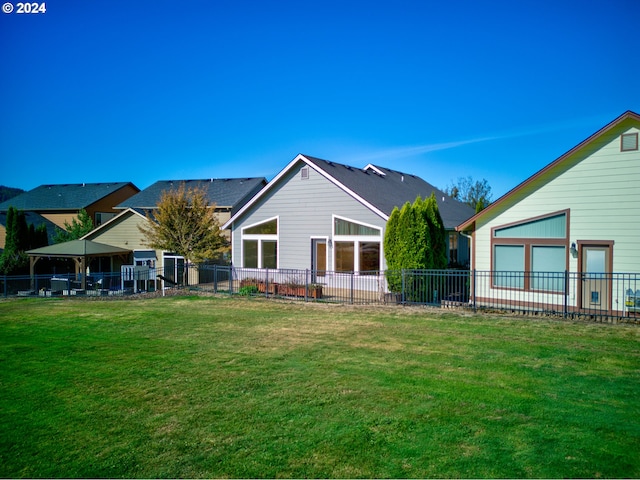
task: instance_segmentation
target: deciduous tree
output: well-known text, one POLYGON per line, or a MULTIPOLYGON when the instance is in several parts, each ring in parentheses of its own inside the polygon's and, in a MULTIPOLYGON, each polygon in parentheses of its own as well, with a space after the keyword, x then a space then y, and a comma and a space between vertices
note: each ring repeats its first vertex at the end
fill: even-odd
POLYGON ((459 177, 455 183, 453 182, 444 190, 447 195, 472 207, 477 213, 488 206, 491 202, 492 192, 487 180, 483 179, 480 181, 474 181, 471 176, 466 177, 459 177))
POLYGON ((73 218, 71 223, 64 221, 65 229, 57 229, 53 239, 55 244, 79 239, 93 230, 94 226, 93 222, 89 214, 82 208, 78 213, 77 218, 73 218))
POLYGON ((140 226, 139 229, 144 236, 146 245, 155 249, 174 252, 192 262, 200 262, 216 258, 228 249, 227 242, 221 232, 219 222, 214 213, 214 205, 209 205, 205 190, 198 188, 188 188, 182 183, 178 188, 163 192, 156 209, 147 213, 148 222, 146 226, 140 226))

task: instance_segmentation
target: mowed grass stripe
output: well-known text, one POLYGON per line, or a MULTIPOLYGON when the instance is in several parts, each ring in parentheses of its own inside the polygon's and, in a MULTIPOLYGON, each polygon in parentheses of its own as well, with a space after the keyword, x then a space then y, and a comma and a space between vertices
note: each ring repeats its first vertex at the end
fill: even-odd
POLYGON ((130 478, 189 477, 280 478, 303 477, 640 477, 640 368, 639 331, 637 327, 464 315, 409 308, 359 308, 227 298, 169 297, 144 300, 86 301, 65 299, 24 299, 0 302, 0 477, 126 477, 130 478))

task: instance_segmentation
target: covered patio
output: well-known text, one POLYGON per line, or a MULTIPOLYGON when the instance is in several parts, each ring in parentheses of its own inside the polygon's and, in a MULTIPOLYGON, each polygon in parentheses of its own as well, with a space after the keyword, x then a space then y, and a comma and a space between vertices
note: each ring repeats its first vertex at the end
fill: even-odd
POLYGON ((113 259, 118 258, 122 260, 122 263, 126 263, 132 251, 127 249, 122 248, 96 242, 89 240, 75 240, 67 242, 26 251, 30 259, 30 276, 34 279, 35 271, 35 267, 38 261, 43 258, 53 258, 72 259, 75 267, 76 278, 80 279, 82 290, 86 289, 86 271, 92 259, 106 257, 111 259, 111 265, 113 271, 113 259))

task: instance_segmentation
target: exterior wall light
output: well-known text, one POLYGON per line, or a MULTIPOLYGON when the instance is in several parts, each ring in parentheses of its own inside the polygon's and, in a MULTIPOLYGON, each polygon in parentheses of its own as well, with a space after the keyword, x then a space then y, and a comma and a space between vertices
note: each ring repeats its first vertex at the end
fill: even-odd
POLYGON ((577 254, 578 254, 575 241, 571 244, 570 251, 570 252, 573 258, 577 258, 577 254))

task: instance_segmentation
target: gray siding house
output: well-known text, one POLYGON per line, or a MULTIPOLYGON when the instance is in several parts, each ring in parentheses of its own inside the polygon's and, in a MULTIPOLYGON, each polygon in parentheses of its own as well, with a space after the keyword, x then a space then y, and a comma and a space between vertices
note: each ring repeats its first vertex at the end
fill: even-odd
POLYGON ((445 227, 449 232, 450 263, 467 264, 469 260, 468 239, 455 231, 455 227, 473 215, 473 209, 453 199, 440 190, 416 176, 373 165, 358 168, 299 154, 269 183, 222 226, 231 230, 233 264, 237 267, 264 269, 308 269, 321 272, 353 272, 363 274, 386 269, 386 263, 382 247, 386 223, 393 208, 415 200, 418 195, 425 198, 435 193, 445 227))

